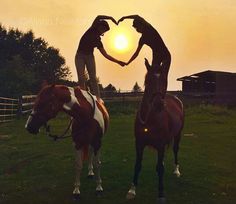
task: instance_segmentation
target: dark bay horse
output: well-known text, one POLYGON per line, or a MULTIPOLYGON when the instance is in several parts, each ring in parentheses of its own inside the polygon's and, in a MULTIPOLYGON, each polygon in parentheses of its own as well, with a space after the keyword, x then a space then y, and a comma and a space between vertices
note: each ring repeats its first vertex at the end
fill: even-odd
POLYGON ((72 137, 75 145, 76 153, 76 175, 75 186, 73 194, 77 199, 80 194, 80 177, 83 165, 83 157, 86 152, 89 152, 89 171, 88 175, 90 176, 94 175, 93 170, 93 166, 94 166, 96 182, 97 183, 96 192, 103 192, 102 181, 100 175, 100 165, 101 167, 100 154, 101 140, 108 127, 109 119, 108 113, 103 103, 99 102, 96 97, 78 87, 73 88, 61 85, 51 85, 43 88, 37 96, 33 109, 27 121, 25 126, 28 131, 33 134, 37 134, 40 128, 47 123, 50 119, 55 118, 58 112, 63 111, 72 117, 72 137))
POLYGON ((164 170, 164 166, 163 162, 164 158, 164 154, 166 147, 173 141, 173 147, 175 163, 175 168, 174 172, 178 177, 180 176, 178 160, 177 153, 178 155, 179 144, 184 121, 184 117, 183 106, 182 102, 176 97, 171 95, 166 95, 163 101, 162 96, 159 90, 160 90, 160 82, 159 78, 160 74, 154 69, 150 65, 146 59, 145 64, 147 69, 147 73, 145 79, 145 89, 141 105, 136 115, 135 126, 135 135, 136 157, 136 161, 134 171, 133 183, 127 195, 127 199, 131 199, 135 197, 136 193, 135 191, 138 183, 138 177, 141 170, 141 166, 143 155, 143 151, 145 146, 150 146, 157 150, 158 154, 158 159, 156 169, 158 175, 159 183, 159 198, 161 201, 165 201, 164 195, 163 178, 164 170))

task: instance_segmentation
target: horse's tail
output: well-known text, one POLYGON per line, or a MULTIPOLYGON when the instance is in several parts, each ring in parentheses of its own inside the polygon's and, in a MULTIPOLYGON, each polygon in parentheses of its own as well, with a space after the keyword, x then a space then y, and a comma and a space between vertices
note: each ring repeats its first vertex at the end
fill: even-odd
POLYGON ((88 158, 88 151, 89 147, 90 146, 86 145, 82 148, 83 154, 83 161, 87 160, 88 158))

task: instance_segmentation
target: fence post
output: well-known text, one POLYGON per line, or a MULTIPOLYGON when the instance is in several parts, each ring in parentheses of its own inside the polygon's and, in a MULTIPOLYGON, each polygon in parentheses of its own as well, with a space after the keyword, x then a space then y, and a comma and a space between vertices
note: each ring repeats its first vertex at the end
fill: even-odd
POLYGON ((18 119, 22 114, 22 108, 23 100, 21 95, 18 100, 18 104, 17 115, 18 119))

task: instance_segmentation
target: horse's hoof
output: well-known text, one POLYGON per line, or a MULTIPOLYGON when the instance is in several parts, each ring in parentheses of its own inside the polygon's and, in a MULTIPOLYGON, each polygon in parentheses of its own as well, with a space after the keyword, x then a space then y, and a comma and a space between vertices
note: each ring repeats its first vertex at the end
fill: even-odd
POLYGON ((94 177, 94 175, 88 175, 87 178, 89 179, 93 179, 94 177))
POLYGON ((158 204, 166 204, 166 198, 164 197, 159 197, 158 200, 158 204))
POLYGON ((100 183, 96 188, 96 194, 97 196, 101 196, 103 192, 103 189, 100 183))
POLYGON ((101 197, 103 194, 103 190, 96 190, 96 196, 101 197))
POLYGON ((173 174, 178 178, 181 176, 180 172, 174 172, 173 174))
POLYGON ((80 194, 73 194, 73 199, 76 200, 80 200, 81 197, 80 194))
POLYGON ((175 169, 173 173, 175 176, 176 174, 177 179, 178 178, 182 175, 181 174, 179 170, 179 165, 176 165, 175 169))
POLYGON ((88 173, 88 176, 86 176, 90 179, 92 179, 94 177, 94 173, 91 169, 88 173))
POLYGON ((131 200, 135 198, 136 194, 132 192, 128 192, 126 196, 127 201, 128 200, 131 200))

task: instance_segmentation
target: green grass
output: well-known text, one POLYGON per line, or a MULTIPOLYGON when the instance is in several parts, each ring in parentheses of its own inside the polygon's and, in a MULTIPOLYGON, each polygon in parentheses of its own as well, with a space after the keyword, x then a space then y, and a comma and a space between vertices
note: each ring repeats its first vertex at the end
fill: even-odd
MULTIPOLYGON (((135 158, 133 128, 135 111, 137 104, 107 104, 111 117, 109 129, 103 140, 102 153, 102 175, 104 192, 102 197, 95 197, 95 181, 86 179, 87 168, 84 164, 81 189, 82 197, 80 201, 73 201, 72 196, 74 177, 74 150, 71 138, 55 142, 45 136, 44 130, 37 136, 31 135, 24 130, 26 118, 22 118, 10 123, 0 124, 0 204, 10 204, 81 203, 118 204, 122 203, 139 204, 151 204, 157 201, 157 178, 155 170, 156 160, 156 152, 150 148, 145 148, 143 167, 140 176, 136 199, 132 201, 126 201, 125 196, 130 185, 133 174, 133 167, 135 158)), ((180 149, 179 157, 182 176, 176 179, 172 174, 173 168, 173 158, 171 148, 167 151, 165 159, 165 189, 168 203, 173 204, 230 204, 236 203, 236 123, 236 110, 223 107, 207 106, 193 106, 185 111, 186 116, 180 149)), ((58 118, 52 121, 53 132, 61 133, 68 123, 68 116, 60 114, 58 118)))

